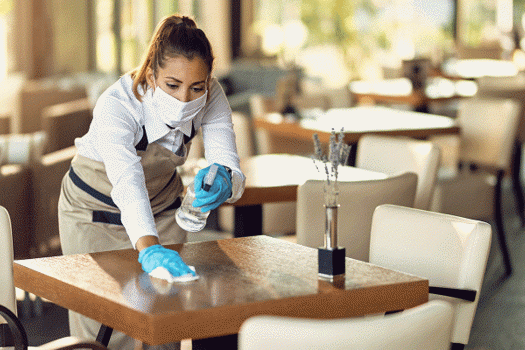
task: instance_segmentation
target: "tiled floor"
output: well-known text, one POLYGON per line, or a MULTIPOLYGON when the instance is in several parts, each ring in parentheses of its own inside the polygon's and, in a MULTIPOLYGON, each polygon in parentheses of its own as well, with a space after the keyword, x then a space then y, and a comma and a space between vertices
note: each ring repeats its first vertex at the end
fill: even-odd
MULTIPOLYGON (((505 221, 509 246, 514 267, 514 274, 509 278, 502 278, 504 271, 497 242, 494 238, 477 313, 473 325, 469 344, 466 349, 475 350, 492 350, 525 349, 525 231, 520 227, 520 223, 514 208, 514 202, 509 183, 505 183, 504 196, 505 221)), ((68 335, 67 320, 67 312, 63 309, 52 304, 44 303, 44 316, 38 317, 21 318, 30 339, 30 345, 38 345, 51 340, 68 335)), ((232 235, 211 230, 205 230, 200 233, 192 234, 187 238, 191 241, 212 240, 230 237, 232 235)), ((191 350, 191 345, 187 342, 183 342, 182 350, 191 350)), ((294 241, 294 236, 288 236, 283 239, 294 241)))

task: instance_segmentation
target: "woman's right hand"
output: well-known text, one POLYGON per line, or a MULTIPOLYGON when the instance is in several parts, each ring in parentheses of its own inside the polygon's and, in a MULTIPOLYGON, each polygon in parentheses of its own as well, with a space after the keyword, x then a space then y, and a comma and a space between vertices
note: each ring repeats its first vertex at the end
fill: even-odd
POLYGON ((159 244, 145 248, 140 251, 138 260, 145 272, 150 273, 158 267, 163 267, 175 277, 182 276, 188 274, 196 275, 194 271, 189 268, 184 262, 180 256, 176 251, 168 249, 159 244))

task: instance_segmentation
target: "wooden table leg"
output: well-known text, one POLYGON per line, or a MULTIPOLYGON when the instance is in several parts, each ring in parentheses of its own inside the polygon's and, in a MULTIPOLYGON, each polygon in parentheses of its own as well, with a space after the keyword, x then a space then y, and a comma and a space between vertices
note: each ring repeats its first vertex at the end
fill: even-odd
POLYGON ((234 237, 245 237, 249 236, 262 235, 262 227, 263 223, 262 218, 262 205, 252 205, 250 206, 241 206, 235 207, 234 237))
POLYGON ((422 104, 414 108, 414 111, 422 113, 430 113, 430 109, 428 104, 424 103, 426 104, 422 104))
POLYGON ((101 325, 99 332, 97 336, 96 341, 102 344, 107 347, 109 343, 113 330, 113 329, 107 326, 103 325, 101 325))
POLYGON ((227 350, 236 350, 238 347, 238 334, 234 334, 230 335, 218 337, 203 339, 192 340, 192 350, 210 350, 214 349, 227 350))

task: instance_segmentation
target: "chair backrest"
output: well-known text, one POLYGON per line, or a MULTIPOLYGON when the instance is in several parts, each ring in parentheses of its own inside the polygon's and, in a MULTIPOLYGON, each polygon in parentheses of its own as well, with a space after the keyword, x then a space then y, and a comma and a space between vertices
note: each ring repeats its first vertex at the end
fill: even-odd
POLYGON ((46 133, 48 138, 45 153, 49 153, 72 146, 76 138, 82 136, 88 132, 92 119, 92 105, 88 97, 78 100, 61 103, 46 107, 42 111, 42 128, 46 133))
POLYGON ((267 113, 277 112, 276 101, 275 103, 275 98, 267 96, 260 94, 254 94, 250 97, 249 102, 251 117, 256 118, 264 118, 264 115, 267 113))
POLYGON ((233 128, 235 133, 237 150, 238 154, 241 159, 249 157, 255 155, 255 150, 253 130, 250 119, 243 113, 239 112, 232 112, 232 116, 233 128))
POLYGON ((482 98, 501 98, 506 99, 511 98, 517 100, 521 105, 521 114, 517 137, 522 143, 525 142, 525 73, 520 73, 514 76, 502 77, 491 77, 493 76, 481 77, 476 80, 478 88, 476 96, 482 98))
MULTIPOLYGON (((370 231, 373 212, 378 205, 387 203, 408 206, 413 206, 417 183, 417 175, 413 173, 405 173, 379 180, 339 182, 339 200, 340 206, 338 210, 338 245, 346 248, 346 256, 363 261, 368 261, 369 253, 370 231)), ((316 180, 309 180, 298 187, 297 198, 296 224, 297 228, 296 233, 298 244, 316 248, 324 246, 325 218, 324 202, 323 193, 324 181, 316 180)))
POLYGON ((0 284, 0 304, 6 307, 16 315, 17 314, 15 292, 13 273, 13 265, 14 255, 12 233, 10 218, 8 212, 4 207, 0 206, 0 284))
POLYGON ((87 92, 85 86, 65 86, 58 81, 52 81, 55 79, 38 79, 34 80, 26 80, 23 84, 18 96, 18 112, 16 116, 12 121, 11 130, 16 133, 28 133, 37 131, 42 129, 41 119, 42 111, 45 107, 69 101, 71 101, 87 97, 87 92))
POLYGON ((291 100, 292 105, 299 111, 306 109, 311 109, 315 108, 320 109, 324 111, 331 108, 330 99, 328 95, 324 93, 310 94, 301 94, 293 96, 291 100))
MULTIPOLYGON (((267 113, 277 112, 277 108, 275 98, 270 97, 259 94, 253 94, 250 98, 249 102, 250 112, 252 118, 264 119, 267 113)), ((271 137, 267 131, 262 129, 254 130, 255 136, 256 149, 257 154, 265 154, 272 153, 271 141, 271 137)))
POLYGON ((324 349, 335 350, 349 349, 386 350, 390 349, 417 350, 424 349, 428 350, 449 349, 450 345, 449 341, 453 312, 452 306, 448 303, 441 301, 433 301, 410 309, 405 312, 388 315, 381 317, 365 317, 329 320, 320 320, 267 316, 255 316, 244 322, 239 333, 239 350, 246 350, 281 349, 294 350, 324 349))
POLYGON ((457 119, 461 129, 460 140, 460 152, 459 157, 461 161, 469 162, 504 170, 508 170, 510 166, 513 146, 516 139, 521 111, 521 107, 519 103, 511 99, 471 98, 460 101, 457 119))
POLYGON ((397 137, 378 135, 365 135, 359 139, 357 151, 356 160, 356 166, 364 169, 386 173, 390 175, 394 175, 403 172, 413 172, 417 174, 418 178, 418 183, 414 205, 415 208, 429 210, 434 191, 438 172, 440 164, 440 149, 430 141, 425 141, 402 137, 397 137))
MULTIPOLYGON (((296 154, 308 156, 313 152, 313 145, 311 141, 301 140, 293 138, 271 135, 268 131, 262 128, 254 128, 254 138, 256 154, 264 154, 279 153, 296 154)), ((265 119, 269 113, 278 113, 278 104, 275 98, 262 95, 263 94, 253 94, 250 98, 250 113, 252 118, 261 119, 265 119)))
POLYGON ((428 279, 431 286, 451 288, 469 289, 477 291, 475 301, 455 303, 455 313, 452 337, 451 341, 455 343, 467 344, 478 301, 489 253, 491 241, 491 226, 487 223, 446 214, 392 205, 382 205, 375 210, 372 223, 370 245, 370 262, 377 265, 417 275, 428 279))

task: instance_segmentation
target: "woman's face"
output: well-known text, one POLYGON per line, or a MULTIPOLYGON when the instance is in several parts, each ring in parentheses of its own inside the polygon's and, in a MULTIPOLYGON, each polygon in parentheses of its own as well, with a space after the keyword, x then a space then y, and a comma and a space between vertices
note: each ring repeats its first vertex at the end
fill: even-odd
MULTIPOLYGON (((165 61, 164 68, 159 67, 155 82, 154 87, 160 88, 165 92, 182 102, 189 102, 205 94, 208 74, 208 70, 204 60, 199 57, 195 57, 190 60, 182 56, 169 58, 165 61)), ((153 74, 151 74, 150 79, 154 79, 153 74)))

